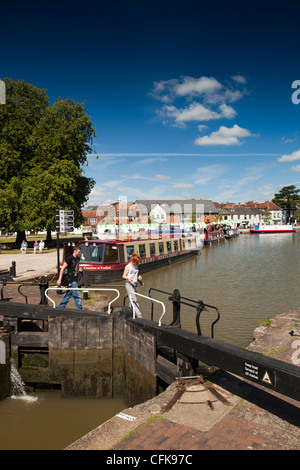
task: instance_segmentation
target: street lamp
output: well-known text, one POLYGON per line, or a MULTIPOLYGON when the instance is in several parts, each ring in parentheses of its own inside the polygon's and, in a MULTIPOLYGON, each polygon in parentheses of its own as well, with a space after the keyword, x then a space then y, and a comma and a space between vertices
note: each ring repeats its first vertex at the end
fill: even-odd
POLYGON ((118 200, 118 239, 120 239, 120 201, 123 199, 119 196, 117 200, 118 200))

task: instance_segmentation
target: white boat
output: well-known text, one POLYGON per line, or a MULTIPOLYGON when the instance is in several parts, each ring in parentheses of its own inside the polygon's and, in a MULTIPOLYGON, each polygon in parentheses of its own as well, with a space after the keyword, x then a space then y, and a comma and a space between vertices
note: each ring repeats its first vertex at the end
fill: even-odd
POLYGON ((291 225, 257 225, 253 227, 255 228, 250 228, 250 233, 256 233, 260 234, 261 233, 273 233, 271 234, 278 233, 289 233, 296 232, 295 228, 291 225))

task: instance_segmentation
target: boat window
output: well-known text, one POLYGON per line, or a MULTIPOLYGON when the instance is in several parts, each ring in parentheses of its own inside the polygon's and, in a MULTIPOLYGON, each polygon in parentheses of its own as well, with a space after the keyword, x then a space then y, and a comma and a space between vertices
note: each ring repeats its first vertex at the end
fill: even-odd
POLYGON ((172 252, 172 248, 171 243, 170 241, 167 241, 167 251, 168 253, 172 252))
POLYGON ((117 246, 111 245, 105 245, 104 259, 104 263, 115 263, 119 262, 118 255, 118 251, 117 246))
POLYGON ((92 244, 92 245, 88 243, 83 244, 82 242, 81 247, 81 254, 80 259, 81 261, 85 261, 102 262, 103 252, 103 245, 97 244, 92 244))
POLYGON ((178 240, 174 240, 174 251, 178 251, 178 240))
POLYGON ((185 249, 185 240, 183 239, 181 240, 182 244, 182 248, 185 249))
POLYGON ((145 244, 140 244, 139 247, 139 254, 140 258, 146 258, 146 249, 145 244))
POLYGON ((164 254, 164 243, 163 242, 159 242, 159 252, 160 254, 164 254))
POLYGON ((130 259, 134 251, 134 246, 132 245, 128 246, 126 246, 127 260, 131 260, 130 259))
POLYGON ((150 243, 150 256, 152 257, 156 255, 156 250, 155 243, 150 243))

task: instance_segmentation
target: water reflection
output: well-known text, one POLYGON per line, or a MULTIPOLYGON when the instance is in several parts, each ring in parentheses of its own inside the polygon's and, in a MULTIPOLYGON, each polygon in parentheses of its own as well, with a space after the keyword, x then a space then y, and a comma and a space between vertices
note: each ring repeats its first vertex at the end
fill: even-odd
MULTIPOLYGON (((298 281, 300 273, 299 260, 300 245, 299 240, 300 234, 271 234, 255 235, 245 234, 236 239, 203 248, 201 255, 149 273, 144 275, 145 287, 143 293, 151 286, 164 291, 171 292, 176 288, 180 289, 181 295, 216 306, 221 311, 221 319, 215 328, 215 338, 246 348, 252 340, 253 330, 258 326, 259 322, 268 316, 272 317, 300 305, 300 295, 298 287, 298 281)), ((182 306, 182 318, 183 328, 196 332, 195 316, 196 311, 182 306)), ((202 333, 209 335, 211 321, 216 317, 213 312, 210 317, 210 321, 205 321, 209 314, 204 312, 201 316, 204 327, 202 333)), ((156 295, 157 299, 168 302, 165 296, 156 295)), ((165 323, 172 319, 172 313, 165 316, 165 323)), ((145 303, 144 311, 148 312, 149 308, 145 303)))

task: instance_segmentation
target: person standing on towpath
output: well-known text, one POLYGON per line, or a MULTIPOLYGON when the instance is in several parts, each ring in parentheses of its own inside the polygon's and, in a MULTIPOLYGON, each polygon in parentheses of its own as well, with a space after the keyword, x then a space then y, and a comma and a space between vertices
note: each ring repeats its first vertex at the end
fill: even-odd
POLYGON ((138 266, 140 261, 140 257, 137 253, 133 253, 130 261, 126 266, 124 270, 123 277, 126 281, 125 285, 127 293, 131 302, 134 308, 136 317, 138 318, 142 318, 142 314, 138 303, 135 294, 137 291, 138 280, 143 287, 144 285, 140 278, 139 274, 139 270, 138 266))
MULTIPOLYGON (((57 286, 61 286, 64 273, 65 269, 67 271, 65 275, 67 281, 62 283, 65 284, 71 289, 78 288, 78 275, 80 270, 79 266, 81 250, 80 245, 76 244, 74 247, 72 255, 68 256, 61 267, 59 277, 57 281, 57 286)), ((65 308, 67 304, 73 296, 76 308, 80 310, 83 309, 81 302, 81 298, 78 290, 67 290, 66 294, 60 303, 59 308, 65 308)))

